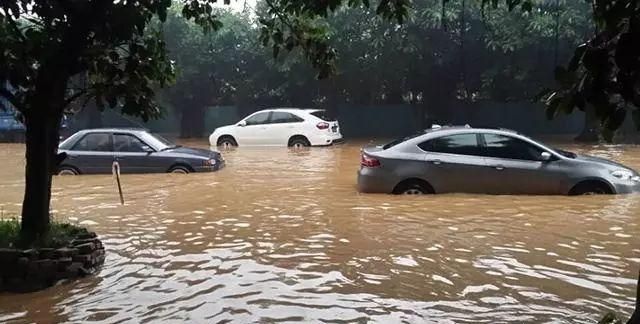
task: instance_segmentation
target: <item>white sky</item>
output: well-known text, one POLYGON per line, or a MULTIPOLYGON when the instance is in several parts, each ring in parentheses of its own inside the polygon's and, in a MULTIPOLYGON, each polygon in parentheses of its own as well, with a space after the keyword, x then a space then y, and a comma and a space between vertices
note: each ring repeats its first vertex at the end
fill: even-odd
MULTIPOLYGON (((245 3, 251 8, 255 7, 255 4, 257 0, 231 0, 231 4, 230 5, 233 9, 238 10, 243 10, 245 3)), ((224 6, 224 1, 222 0, 217 1, 219 2, 220 6, 224 6)))

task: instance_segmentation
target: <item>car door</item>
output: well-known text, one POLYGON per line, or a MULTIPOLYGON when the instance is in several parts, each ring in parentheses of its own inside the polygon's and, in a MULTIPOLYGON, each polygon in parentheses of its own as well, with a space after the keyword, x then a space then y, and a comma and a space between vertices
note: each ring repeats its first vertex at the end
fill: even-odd
POLYGON ((553 159, 546 161, 541 156, 546 150, 538 146, 518 138, 506 135, 486 133, 482 135, 482 150, 486 160, 487 166, 490 171, 487 186, 488 193, 497 194, 559 194, 563 175, 561 168, 553 159))
POLYGON ((114 158, 112 133, 107 132, 96 132, 92 133, 88 133, 75 143, 73 147, 67 151, 67 158, 63 163, 76 167, 80 172, 84 174, 111 173, 114 158))
POLYGON ((270 145, 287 146, 290 138, 294 135, 301 134, 300 127, 305 120, 289 112, 275 111, 271 115, 268 129, 268 133, 265 138, 267 141, 266 145, 270 145))
POLYGON ((161 157, 157 156, 156 152, 147 144, 133 134, 121 133, 114 133, 114 143, 116 159, 118 161, 122 173, 142 173, 165 172, 168 168, 163 162, 161 157))
POLYGON ((236 129, 237 138, 236 139, 239 145, 265 145, 272 140, 266 137, 270 136, 268 130, 270 116, 271 112, 266 111, 254 114, 244 120, 236 129))
POLYGON ((447 135, 431 139, 418 145, 422 150, 426 152, 425 159, 426 164, 424 179, 428 181, 437 193, 459 192, 474 193, 480 193, 484 191, 484 186, 487 179, 487 169, 485 160, 481 155, 479 137, 474 133, 464 133, 460 134, 447 135))

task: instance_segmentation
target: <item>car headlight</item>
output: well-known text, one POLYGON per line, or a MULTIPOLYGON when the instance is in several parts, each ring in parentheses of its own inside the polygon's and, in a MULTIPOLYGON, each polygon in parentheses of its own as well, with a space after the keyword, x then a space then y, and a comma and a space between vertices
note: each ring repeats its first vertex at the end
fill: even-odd
POLYGON ((215 166, 217 163, 218 162, 214 159, 210 159, 208 160, 204 160, 203 162, 204 166, 215 166))
POLYGON ((633 180, 637 181, 638 177, 634 175, 634 173, 633 172, 629 170, 620 169, 611 172, 611 175, 622 180, 633 180))

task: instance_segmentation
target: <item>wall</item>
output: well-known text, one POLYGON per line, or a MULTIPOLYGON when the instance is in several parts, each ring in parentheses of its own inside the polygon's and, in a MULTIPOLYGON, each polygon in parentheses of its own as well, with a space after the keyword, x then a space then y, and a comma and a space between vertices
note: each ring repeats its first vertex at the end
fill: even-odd
MULTIPOLYGON (((475 127, 500 127, 513 129, 530 135, 543 134, 578 134, 582 128, 584 118, 582 112, 578 112, 568 116, 563 115, 552 121, 546 120, 544 108, 540 105, 528 102, 510 103, 488 103, 461 104, 450 112, 450 120, 446 122, 438 121, 444 124, 464 125, 469 124, 475 127)), ((419 108, 411 105, 379 105, 375 106, 353 105, 339 105, 337 109, 338 118, 340 122, 343 134, 347 138, 372 137, 394 137, 409 134, 419 130, 420 126, 419 108)), ((105 127, 144 127, 156 132, 168 134, 179 134, 179 116, 169 110, 166 114, 164 119, 145 123, 140 119, 129 117, 124 117, 113 111, 104 111, 103 116, 103 123, 105 127)), ((217 127, 235 123, 244 117, 239 115, 238 108, 231 106, 221 106, 208 109, 205 116, 205 132, 210 133, 217 127)), ((75 117, 76 123, 76 129, 86 127, 86 114, 82 113, 75 117)))

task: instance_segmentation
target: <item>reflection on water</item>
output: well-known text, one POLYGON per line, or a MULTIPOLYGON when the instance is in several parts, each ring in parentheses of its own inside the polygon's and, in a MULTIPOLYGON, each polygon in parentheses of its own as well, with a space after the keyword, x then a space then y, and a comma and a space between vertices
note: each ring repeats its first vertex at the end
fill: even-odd
MULTIPOLYGON (((609 309, 627 315, 632 311, 637 271, 640 266, 639 223, 640 201, 637 195, 610 197, 517 197, 454 195, 419 197, 358 194, 355 190, 355 175, 359 161, 359 145, 348 145, 297 152, 281 149, 240 149, 226 153, 228 167, 219 173, 188 175, 124 175, 125 206, 120 206, 111 176, 90 176, 55 178, 53 204, 55 216, 88 226, 100 234, 109 252, 105 266, 97 276, 57 286, 43 292, 21 295, 0 294, 0 322, 164 322, 235 323, 300 321, 309 322, 459 323, 538 322, 592 323, 609 309)), ((23 186, 23 146, 2 144, 3 167, 0 171, 0 203, 4 214, 19 212, 23 186)), ((614 159, 640 169, 640 147, 631 146, 570 147, 571 149, 614 159)))

